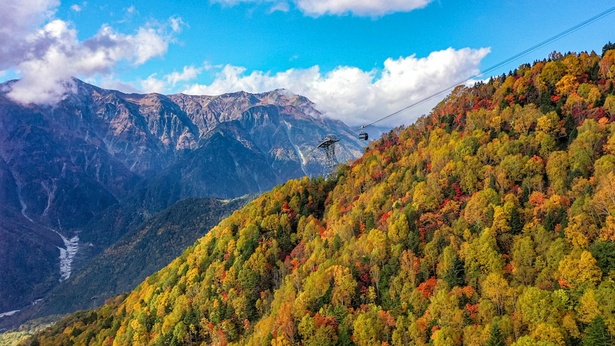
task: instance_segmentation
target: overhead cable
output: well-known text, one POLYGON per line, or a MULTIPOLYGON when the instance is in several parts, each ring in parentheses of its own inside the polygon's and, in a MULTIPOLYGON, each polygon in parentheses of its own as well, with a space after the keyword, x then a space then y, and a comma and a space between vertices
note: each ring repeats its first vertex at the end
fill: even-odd
POLYGON ((615 7, 612 7, 606 10, 557 34, 527 49, 504 60, 486 69, 477 75, 473 75, 457 82, 448 87, 415 102, 394 112, 380 118, 360 127, 363 128, 371 126, 379 122, 392 117, 404 111, 417 106, 444 93, 457 86, 477 78, 485 74, 523 57, 534 51, 558 40, 586 26, 615 12, 615 7))

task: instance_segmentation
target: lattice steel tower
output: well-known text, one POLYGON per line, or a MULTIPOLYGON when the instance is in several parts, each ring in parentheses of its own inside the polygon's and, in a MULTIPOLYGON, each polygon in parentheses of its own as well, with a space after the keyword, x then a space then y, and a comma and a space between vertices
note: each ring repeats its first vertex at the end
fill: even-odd
POLYGON ((330 176, 329 175, 338 163, 335 153, 335 144, 341 140, 337 136, 330 134, 325 137, 320 143, 318 147, 323 149, 325 152, 326 160, 325 162, 326 176, 330 176))

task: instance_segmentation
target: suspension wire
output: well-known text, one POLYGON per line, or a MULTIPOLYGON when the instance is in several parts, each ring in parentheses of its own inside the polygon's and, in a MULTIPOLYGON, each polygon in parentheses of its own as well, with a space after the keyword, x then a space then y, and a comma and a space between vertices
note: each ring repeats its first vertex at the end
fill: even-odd
POLYGON ((365 125, 361 125, 361 129, 371 126, 379 122, 392 117, 404 111, 417 106, 448 91, 453 88, 483 75, 521 58, 534 51, 558 40, 586 26, 615 12, 615 7, 612 7, 598 14, 559 33, 527 49, 504 60, 486 69, 480 73, 459 81, 448 87, 415 102, 411 104, 385 116, 365 125))

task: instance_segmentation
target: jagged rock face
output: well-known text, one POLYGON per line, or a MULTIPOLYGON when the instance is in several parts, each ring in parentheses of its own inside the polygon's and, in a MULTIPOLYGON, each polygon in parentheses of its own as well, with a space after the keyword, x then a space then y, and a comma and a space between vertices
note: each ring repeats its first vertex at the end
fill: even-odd
POLYGON ((0 312, 17 308, 39 297, 60 278, 59 269, 26 282, 40 289, 23 293, 22 299, 7 300, 10 283, 21 280, 21 265, 13 254, 31 254, 29 261, 44 263, 40 272, 47 272, 53 261, 49 256, 63 244, 56 231, 68 238, 78 235, 82 242, 92 242, 101 250, 123 235, 128 224, 138 222, 184 198, 191 197, 206 197, 232 198, 246 194, 263 192, 291 178, 325 173, 325 154, 316 147, 320 139, 331 132, 342 139, 337 149, 337 160, 344 161, 359 156, 362 149, 355 133, 342 123, 322 117, 308 99, 280 90, 259 94, 241 92, 217 96, 163 95, 157 94, 137 95, 102 89, 73 79, 75 91, 55 106, 19 105, 5 96, 12 82, 0 85, 0 201, 5 226, 0 226, 0 258, 7 258, 3 265, 12 269, 0 282, 0 312), (101 211, 120 207, 125 200, 137 200, 137 196, 147 196, 133 209, 141 216, 123 224, 119 221, 113 227, 91 225, 101 219, 101 211), (17 238, 21 238, 18 251, 11 250, 17 238), (51 239, 42 247, 41 238, 51 239))

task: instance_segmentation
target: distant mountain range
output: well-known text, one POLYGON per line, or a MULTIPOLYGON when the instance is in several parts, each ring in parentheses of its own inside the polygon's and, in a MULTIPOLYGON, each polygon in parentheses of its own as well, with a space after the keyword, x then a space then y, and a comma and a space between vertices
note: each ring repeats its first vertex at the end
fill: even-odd
POLYGON ((282 90, 256 94, 241 92, 216 96, 129 94, 103 89, 72 79, 72 93, 55 106, 22 105, 14 102, 6 95, 14 81, 0 84, 0 260, 0 314, 16 310, 45 297, 58 282, 68 280, 77 266, 83 267, 92 256, 100 253, 153 215, 183 199, 191 197, 235 198, 243 195, 261 193, 289 179, 307 175, 312 176, 325 173, 325 156, 316 144, 327 134, 334 134, 342 139, 337 147, 337 160, 344 161, 361 155, 362 144, 351 129, 341 122, 324 117, 307 98, 282 90))

